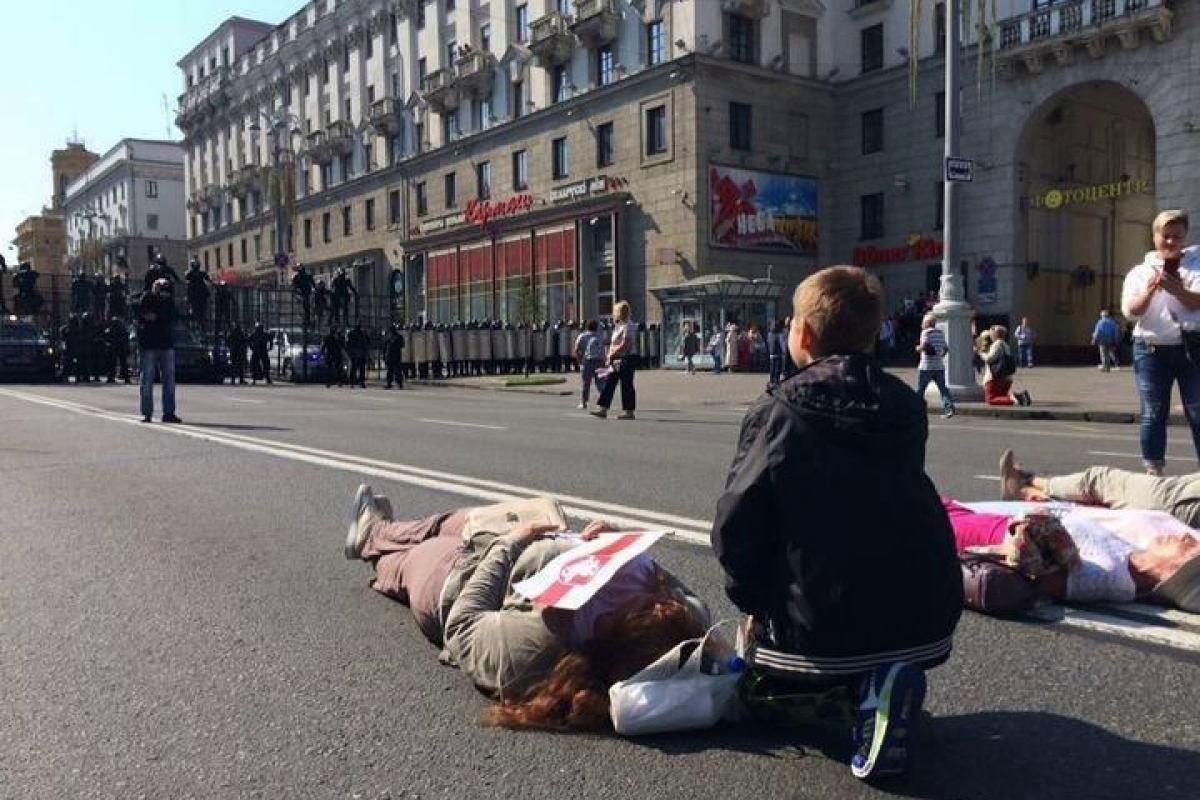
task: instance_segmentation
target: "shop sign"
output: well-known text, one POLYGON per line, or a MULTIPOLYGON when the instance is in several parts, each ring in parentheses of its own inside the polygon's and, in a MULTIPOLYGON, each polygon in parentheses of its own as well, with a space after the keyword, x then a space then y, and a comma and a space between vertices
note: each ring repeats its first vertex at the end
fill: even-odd
POLYGON ((942 257, 944 248, 943 241, 914 235, 906 245, 893 247, 856 247, 853 251, 852 261, 855 265, 862 266, 910 261, 928 260, 942 257))
POLYGON ((463 211, 437 218, 423 221, 410 230, 411 234, 427 235, 469 223, 485 226, 494 219, 528 211, 533 207, 533 197, 529 194, 521 194, 496 202, 474 198, 469 201, 463 211))
POLYGON ((582 181, 554 188, 549 192, 549 200, 553 203, 565 201, 578 200, 590 196, 606 193, 611 188, 607 176, 601 175, 582 181))
POLYGON ((1117 182, 1080 187, 1060 188, 1052 188, 1042 193, 1028 197, 1029 206, 1036 209, 1057 210, 1066 205, 1091 202, 1107 199, 1112 199, 1151 192, 1154 188, 1148 180, 1125 180, 1117 182))

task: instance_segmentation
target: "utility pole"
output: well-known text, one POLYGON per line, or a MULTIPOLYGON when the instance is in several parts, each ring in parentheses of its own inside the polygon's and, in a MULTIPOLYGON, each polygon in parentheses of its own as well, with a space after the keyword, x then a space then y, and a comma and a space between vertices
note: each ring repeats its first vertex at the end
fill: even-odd
POLYGON ((944 103, 945 127, 943 173, 943 255, 938 302, 933 309, 945 333, 949 350, 947 357, 947 383, 958 399, 978 399, 983 394, 976 381, 972 360, 974 345, 971 328, 974 312, 966 300, 963 278, 959 270, 959 255, 957 220, 958 181, 951 180, 947 170, 950 159, 960 158, 960 96, 959 77, 961 0, 949 0, 947 4, 944 103))

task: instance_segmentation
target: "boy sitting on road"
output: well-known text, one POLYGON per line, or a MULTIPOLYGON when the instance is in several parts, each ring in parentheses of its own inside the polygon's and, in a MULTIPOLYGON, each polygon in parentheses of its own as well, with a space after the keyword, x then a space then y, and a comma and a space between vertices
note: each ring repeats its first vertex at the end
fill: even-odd
POLYGON ((744 698, 750 708, 769 707, 777 696, 839 698, 854 702, 852 773, 867 780, 906 772, 913 725, 918 720, 926 686, 924 670, 947 660, 963 601, 961 574, 949 520, 923 465, 928 426, 925 402, 901 380, 883 371, 873 355, 881 315, 882 291, 879 281, 860 268, 836 265, 809 276, 795 291, 787 351, 800 369, 795 375, 765 393, 746 415, 724 493, 718 502, 712 535, 713 548, 726 574, 726 594, 750 617, 744 698))

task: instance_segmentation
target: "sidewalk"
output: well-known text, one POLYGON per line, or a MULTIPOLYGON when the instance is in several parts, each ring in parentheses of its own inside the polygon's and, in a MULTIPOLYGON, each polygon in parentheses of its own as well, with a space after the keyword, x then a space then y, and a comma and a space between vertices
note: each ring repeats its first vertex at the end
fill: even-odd
MULTIPOLYGON (((1019 370, 1013 388, 1030 391, 1034 405, 1027 407, 990 407, 981 401, 960 401, 956 404, 958 416, 981 416, 997 418, 1068 420, 1135 424, 1138 413, 1138 401, 1131 367, 1107 374, 1093 367, 1069 367, 1047 366, 1019 370)), ((658 407, 681 408, 703 406, 744 407, 753 401, 765 388, 766 375, 761 373, 726 373, 716 376, 704 371, 690 377, 681 371, 646 369, 638 372, 636 380, 640 404, 648 408, 658 407)), ((547 385, 506 387, 504 376, 459 378, 431 381, 412 381, 417 384, 510 391, 578 397, 579 373, 562 374, 563 382, 547 385)), ((916 367, 896 367, 888 371, 915 387, 916 367)), ((935 388, 930 385, 927 398, 932 415, 940 413, 941 405, 935 388)), ((1186 424, 1175 391, 1171 424, 1186 424)))

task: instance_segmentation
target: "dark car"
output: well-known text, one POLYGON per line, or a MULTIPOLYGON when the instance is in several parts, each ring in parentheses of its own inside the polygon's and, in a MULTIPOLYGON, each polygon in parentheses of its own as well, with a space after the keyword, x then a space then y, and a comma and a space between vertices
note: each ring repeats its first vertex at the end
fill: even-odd
MULTIPOLYGON (((180 323, 175 326, 173 336, 175 355, 176 382, 202 382, 219 383, 228 375, 228 349, 224 343, 215 344, 211 337, 190 326, 180 323)), ((136 342, 136 331, 131 334, 131 340, 136 342)))
POLYGON ((29 379, 52 381, 56 378, 55 368, 56 350, 48 335, 31 322, 9 317, 0 319, 0 380, 29 379))

